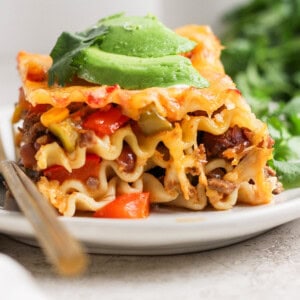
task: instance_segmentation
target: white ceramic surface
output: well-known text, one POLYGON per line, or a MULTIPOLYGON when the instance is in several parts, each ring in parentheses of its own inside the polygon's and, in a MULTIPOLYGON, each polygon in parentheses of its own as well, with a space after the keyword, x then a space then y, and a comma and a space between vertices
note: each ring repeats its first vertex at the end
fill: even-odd
MULTIPOLYGON (((185 253, 217 248, 238 242, 300 217, 300 189, 287 191, 276 197, 274 203, 267 205, 251 207, 247 206, 238 206, 229 211, 220 212, 216 211, 190 212, 161 208, 151 213, 150 218, 143 220, 125 220, 99 219, 84 217, 76 217, 70 218, 62 217, 58 219, 64 223, 74 236, 85 244, 91 253, 157 255, 185 253)), ((19 213, 0 210, 0 232, 14 236, 29 244, 35 244, 31 227, 25 218, 19 213)))
MULTIPOLYGON (((149 218, 142 220, 131 220, 99 219, 83 217, 76 217, 70 218, 62 217, 58 219, 64 223, 74 236, 84 243, 90 252, 95 253, 120 254, 131 254, 154 255, 184 253, 217 248, 244 240, 270 229, 300 217, 300 189, 287 191, 275 197, 274 202, 268 205, 250 207, 240 205, 229 211, 209 211, 197 212, 159 208, 152 212, 149 218)), ((0 210, 0 232, 14 236, 30 244, 35 244, 33 232, 31 226, 20 213, 0 210)), ((1 128, 1 133, 6 143, 7 152, 12 157, 13 148, 11 142, 11 132, 9 123, 12 107, 2 107, 0 112, 1 128)))

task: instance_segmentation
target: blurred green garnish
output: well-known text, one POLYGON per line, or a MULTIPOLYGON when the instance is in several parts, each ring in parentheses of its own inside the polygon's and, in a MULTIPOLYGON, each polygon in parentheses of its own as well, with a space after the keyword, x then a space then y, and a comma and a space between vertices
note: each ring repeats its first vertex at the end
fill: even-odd
POLYGON ((251 0, 251 1, 229 13, 225 17, 226 28, 222 40, 226 48, 223 52, 222 59, 227 73, 231 76, 258 117, 267 123, 272 137, 275 141, 274 159, 269 163, 276 171, 285 188, 291 188, 300 186, 300 0, 251 0))

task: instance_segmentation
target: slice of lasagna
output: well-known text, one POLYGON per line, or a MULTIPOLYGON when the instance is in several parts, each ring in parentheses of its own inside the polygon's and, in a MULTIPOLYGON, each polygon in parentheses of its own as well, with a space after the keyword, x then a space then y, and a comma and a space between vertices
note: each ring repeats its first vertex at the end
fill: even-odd
MULTIPOLYGON (((91 65, 86 69, 80 65, 70 81, 63 85, 51 71, 58 60, 54 52, 51 56, 20 52, 17 59, 19 72, 22 80, 19 100, 12 120, 19 125, 16 137, 21 163, 36 182, 39 190, 62 215, 71 216, 80 211, 98 211, 122 195, 147 193, 151 202, 197 210, 202 210, 209 205, 219 210, 230 209, 239 202, 254 205, 269 203, 274 193, 278 193, 281 187, 273 170, 266 165, 272 154, 273 141, 270 137, 266 124, 257 119, 230 78, 225 74, 220 59, 221 44, 207 26, 190 25, 176 30, 176 38, 183 38, 191 44, 174 55, 147 56, 141 49, 128 56, 136 58, 141 52, 144 56, 137 61, 156 75, 148 80, 144 73, 126 72, 120 66, 119 75, 110 77, 109 69, 116 67, 110 57, 104 59, 107 63, 104 68, 91 65), (187 75, 182 75, 183 80, 176 81, 163 80, 164 72, 159 68, 154 72, 151 67, 155 68, 156 59, 167 59, 161 65, 172 64, 173 56, 179 57, 181 67, 181 60, 188 61, 190 73, 199 73, 186 82, 187 75), (98 76, 102 82, 96 83, 98 76)), ((98 59, 98 49, 104 55, 121 48, 120 53, 114 53, 116 60, 124 58, 126 49, 114 44, 113 34, 118 31, 108 24, 102 38, 77 53, 73 61, 73 67, 78 62, 88 63, 88 59, 98 59)), ((132 24, 128 21, 123 27, 130 32, 143 29, 144 24, 132 24)), ((130 67, 137 62, 128 60, 130 67)), ((171 79, 177 74, 167 74, 171 79)), ((144 40, 157 47, 154 42, 144 40)))

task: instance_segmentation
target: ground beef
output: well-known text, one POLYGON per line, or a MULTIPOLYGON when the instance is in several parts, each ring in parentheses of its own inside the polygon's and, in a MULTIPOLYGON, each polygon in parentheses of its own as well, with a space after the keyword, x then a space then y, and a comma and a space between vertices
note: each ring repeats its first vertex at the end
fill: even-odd
POLYGON ((218 168, 213 170, 207 174, 207 178, 213 178, 222 179, 225 174, 225 173, 224 169, 220 168, 218 168))
POLYGON ((200 110, 196 110, 198 111, 189 112, 188 115, 193 116, 202 116, 207 117, 208 115, 206 111, 200 110))
POLYGON ((232 193, 236 188, 237 186, 236 184, 229 181, 217 178, 209 178, 208 181, 208 187, 211 189, 215 190, 220 193, 225 194, 227 195, 232 193))
POLYGON ((208 157, 222 157, 222 153, 227 149, 237 147, 241 151, 250 145, 250 142, 247 136, 248 134, 248 130, 239 128, 238 125, 228 129, 224 134, 218 135, 213 135, 205 131, 201 137, 201 143, 203 143, 206 149, 208 157))
POLYGON ((36 163, 35 156, 36 150, 33 144, 32 143, 28 143, 23 145, 22 145, 20 149, 20 153, 21 161, 25 168, 32 168, 34 167, 36 163))
POLYGON ((20 155, 22 164, 27 168, 34 168, 36 163, 35 156, 36 152, 40 146, 36 141, 39 137, 47 135, 47 128, 42 125, 40 121, 40 117, 41 113, 33 112, 28 112, 24 119, 23 126, 20 130, 22 134, 22 138, 20 150, 20 155))
POLYGON ((120 155, 116 160, 117 164, 118 164, 120 169, 125 172, 129 173, 133 171, 135 168, 136 160, 136 156, 128 144, 124 143, 122 151, 120 155))
POLYGON ((81 147, 87 147, 91 145, 95 140, 96 135, 95 134, 93 131, 89 130, 87 131, 86 131, 80 134, 79 145, 81 147))
POLYGON ((30 143, 34 144, 35 140, 39 137, 45 134, 47 129, 41 124, 40 119, 40 115, 42 114, 33 112, 31 113, 29 112, 24 119, 23 126, 21 130, 22 134, 22 143, 26 144, 30 144, 30 143))
POLYGON ((86 182, 87 186, 91 189, 96 190, 98 187, 99 189, 99 183, 100 185, 99 179, 94 177, 89 177, 86 182))
POLYGON ((272 177, 276 178, 275 186, 274 187, 272 193, 276 195, 276 194, 280 194, 284 189, 282 184, 278 179, 276 175, 275 169, 274 171, 271 167, 267 166, 265 166, 264 171, 266 177, 272 177))

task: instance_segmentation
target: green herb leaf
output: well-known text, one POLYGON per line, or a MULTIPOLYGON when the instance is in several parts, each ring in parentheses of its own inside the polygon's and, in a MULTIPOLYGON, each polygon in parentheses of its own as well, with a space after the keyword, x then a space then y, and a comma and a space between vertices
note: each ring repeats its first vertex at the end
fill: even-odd
POLYGON ((285 188, 289 189, 290 188, 300 187, 300 161, 289 161, 291 162, 272 160, 272 165, 276 171, 280 181, 281 181, 285 188))
POLYGON ((76 73, 79 67, 80 66, 73 65, 73 61, 76 56, 84 49, 92 45, 100 39, 107 32, 107 28, 102 25, 100 26, 91 28, 85 31, 73 34, 67 32, 63 32, 59 37, 54 48, 53 49, 50 54, 53 60, 53 64, 48 73, 48 83, 51 87, 56 81, 63 86, 67 83, 71 81, 73 77, 76 73))
POLYGON ((300 0, 275 1, 269 0, 250 0, 249 2, 237 8, 226 16, 225 20, 227 28, 223 35, 222 41, 226 48, 223 53, 222 58, 226 71, 233 79, 249 103, 252 109, 257 116, 267 123, 271 135, 275 141, 274 158, 270 163, 280 176, 285 188, 300 186, 300 74, 300 40, 299 36, 300 26, 300 0))

